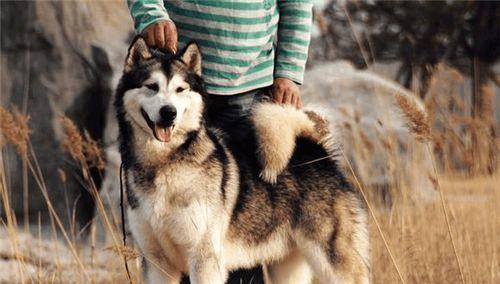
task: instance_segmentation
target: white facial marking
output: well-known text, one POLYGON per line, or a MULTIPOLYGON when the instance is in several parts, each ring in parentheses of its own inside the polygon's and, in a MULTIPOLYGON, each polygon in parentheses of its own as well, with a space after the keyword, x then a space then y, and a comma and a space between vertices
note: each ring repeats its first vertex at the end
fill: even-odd
POLYGON ((150 120, 154 123, 160 120, 160 109, 164 106, 172 106, 176 109, 177 113, 174 123, 174 131, 179 128, 190 129, 197 127, 201 116, 202 108, 202 100, 201 95, 191 90, 189 85, 181 74, 174 74, 169 81, 162 71, 154 71, 147 80, 143 82, 143 86, 139 88, 129 90, 124 95, 124 104, 128 114, 136 124, 145 131, 153 135, 153 133, 141 113, 141 109, 145 111, 150 120), (152 90, 146 86, 157 86, 158 90, 152 90))

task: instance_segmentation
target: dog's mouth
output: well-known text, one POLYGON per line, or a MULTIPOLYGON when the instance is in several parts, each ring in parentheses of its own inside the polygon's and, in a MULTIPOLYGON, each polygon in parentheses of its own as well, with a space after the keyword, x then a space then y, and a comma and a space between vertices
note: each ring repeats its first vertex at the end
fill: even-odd
POLYGON ((173 130, 175 125, 174 124, 166 125, 156 123, 151 120, 145 110, 141 108, 141 113, 150 129, 152 130, 154 136, 158 141, 166 143, 170 141, 172 136, 173 130))

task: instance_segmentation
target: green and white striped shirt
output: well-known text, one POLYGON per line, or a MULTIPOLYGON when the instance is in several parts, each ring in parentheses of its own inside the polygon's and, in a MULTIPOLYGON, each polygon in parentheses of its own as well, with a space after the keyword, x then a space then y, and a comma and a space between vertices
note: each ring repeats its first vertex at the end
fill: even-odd
POLYGON ((160 20, 171 20, 175 23, 179 37, 179 47, 181 48, 192 39, 200 45, 203 58, 202 71, 209 93, 224 95, 236 94, 272 85, 274 77, 283 77, 302 84, 309 43, 312 18, 312 1, 302 0, 235 0, 231 1, 207 0, 128 0, 128 5, 135 23, 135 29, 140 33, 149 25, 160 20))

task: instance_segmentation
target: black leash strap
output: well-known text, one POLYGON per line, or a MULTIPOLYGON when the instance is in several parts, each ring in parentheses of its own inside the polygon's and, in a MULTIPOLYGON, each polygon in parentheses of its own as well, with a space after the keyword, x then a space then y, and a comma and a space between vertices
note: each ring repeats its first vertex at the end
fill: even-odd
MULTIPOLYGON (((127 236, 126 232, 125 217, 124 193, 123 180, 122 181, 123 174, 123 161, 120 166, 120 201, 121 219, 121 223, 122 223, 121 227, 122 231, 123 243, 124 248, 128 247, 127 246, 126 238, 127 236)), ((126 255, 124 255, 124 263, 129 283, 132 283, 131 277, 129 269, 126 255)))

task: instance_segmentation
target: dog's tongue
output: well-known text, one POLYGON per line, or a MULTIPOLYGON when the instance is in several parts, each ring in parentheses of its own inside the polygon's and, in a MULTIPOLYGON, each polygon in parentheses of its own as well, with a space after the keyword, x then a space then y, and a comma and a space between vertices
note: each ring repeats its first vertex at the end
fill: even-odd
POLYGON ((158 140, 159 140, 163 142, 169 142, 171 138, 172 134, 173 126, 169 127, 162 127, 155 125, 155 134, 158 140))

